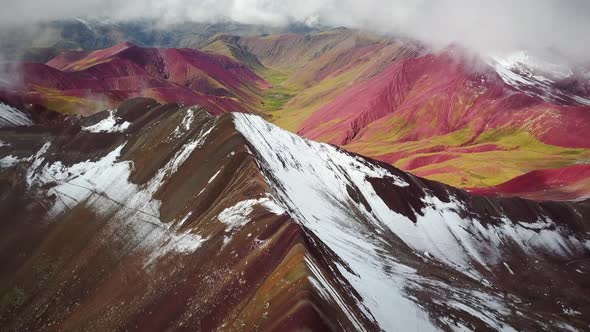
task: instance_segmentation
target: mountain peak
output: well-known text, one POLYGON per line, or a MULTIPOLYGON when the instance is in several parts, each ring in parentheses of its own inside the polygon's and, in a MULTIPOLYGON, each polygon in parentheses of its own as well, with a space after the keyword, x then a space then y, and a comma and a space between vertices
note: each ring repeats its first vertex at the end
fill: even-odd
POLYGON ((127 41, 123 42, 112 47, 119 48, 124 48, 137 47, 137 45, 131 42, 127 41))

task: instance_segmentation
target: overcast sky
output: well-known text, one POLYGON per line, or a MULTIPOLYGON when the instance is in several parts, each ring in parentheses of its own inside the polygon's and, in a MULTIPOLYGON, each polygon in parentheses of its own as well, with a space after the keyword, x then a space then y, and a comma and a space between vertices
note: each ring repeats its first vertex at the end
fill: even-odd
POLYGON ((148 17, 160 18, 165 22, 173 22, 181 20, 214 21, 223 18, 245 23, 280 25, 295 22, 359 28, 386 33, 403 34, 437 46, 445 46, 450 43, 457 42, 482 53, 494 53, 525 49, 537 52, 552 48, 578 60, 587 61, 590 57, 590 0, 361 0, 156 0, 1 0, 0 23, 20 23, 42 20, 79 17, 109 17, 120 20, 148 17))

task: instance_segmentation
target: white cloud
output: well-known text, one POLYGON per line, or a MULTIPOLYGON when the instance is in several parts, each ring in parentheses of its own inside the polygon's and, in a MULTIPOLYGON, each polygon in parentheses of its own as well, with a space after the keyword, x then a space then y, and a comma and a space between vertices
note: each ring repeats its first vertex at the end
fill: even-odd
POLYGON ((294 1, 274 0, 165 0, 158 1, 132 0, 55 0, 51 1, 31 0, 0 0, 3 9, 0 13, 0 21, 13 23, 81 16, 88 17, 109 17, 120 20, 148 17, 160 18, 165 22, 173 22, 181 20, 206 21, 229 19, 244 23, 279 25, 295 22, 311 24, 320 23, 328 25, 354 27, 386 33, 404 34, 438 46, 442 46, 457 42, 484 53, 493 53, 523 49, 538 52, 554 49, 574 59, 587 61, 590 49, 586 35, 590 28, 590 2, 583 0, 487 0, 483 1, 471 0, 301 0, 294 1))

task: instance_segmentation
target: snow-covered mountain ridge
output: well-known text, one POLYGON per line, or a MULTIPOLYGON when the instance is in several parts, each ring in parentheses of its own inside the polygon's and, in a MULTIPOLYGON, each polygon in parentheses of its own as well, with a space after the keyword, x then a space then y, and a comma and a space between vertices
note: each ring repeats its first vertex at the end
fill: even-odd
POLYGON ((590 105, 590 74, 587 70, 581 70, 562 63, 557 63, 530 55, 525 51, 521 51, 503 56, 494 56, 490 58, 490 64, 507 84, 509 84, 519 90, 549 102, 555 102, 574 105, 590 105))
POLYGON ((9 329, 65 330, 69 329, 134 330, 190 329, 195 330, 473 330, 583 330, 589 325, 590 303, 587 297, 590 249, 589 202, 535 202, 519 199, 477 197, 440 183, 418 178, 388 165, 286 132, 254 115, 236 113, 213 116, 198 108, 160 105, 149 99, 129 100, 115 111, 101 113, 86 119, 69 118, 61 124, 0 128, 0 214, 10 217, 1 224, 0 245, 11 250, 0 251, 1 277, 6 286, 0 289, 0 326, 9 329))

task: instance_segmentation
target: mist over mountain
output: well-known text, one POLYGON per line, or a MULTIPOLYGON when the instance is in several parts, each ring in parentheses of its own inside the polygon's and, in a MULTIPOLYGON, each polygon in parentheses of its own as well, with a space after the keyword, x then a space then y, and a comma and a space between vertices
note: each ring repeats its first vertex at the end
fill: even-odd
POLYGON ((590 5, 587 1, 525 0, 516 2, 507 0, 493 1, 444 0, 440 1, 428 0, 371 0, 365 1, 341 0, 299 1, 295 2, 248 0, 197 1, 178 0, 148 1, 132 0, 123 2, 115 1, 83 0, 79 1, 61 0, 46 2, 24 0, 20 1, 5 1, 0 19, 2 25, 19 24, 80 17, 99 19, 106 22, 117 22, 149 18, 157 20, 160 25, 177 24, 181 22, 201 22, 210 23, 231 21, 246 24, 252 24, 278 27, 296 23, 312 26, 343 26, 394 35, 403 35, 423 41, 435 47, 444 47, 452 43, 459 43, 482 54, 494 54, 511 52, 525 49, 538 55, 545 55, 551 49, 558 49, 563 58, 574 62, 585 61, 590 53, 590 44, 583 42, 586 32, 590 30, 590 5))
POLYGON ((274 26, 240 23, 234 21, 202 22, 183 22, 164 24, 153 18, 144 18, 116 21, 105 19, 91 19, 73 18, 48 21, 28 22, 22 22, 2 26, 0 30, 0 61, 31 61, 44 62, 49 60, 65 50, 92 50, 110 47, 121 42, 131 42, 142 46, 159 47, 185 47, 198 48, 211 37, 219 33, 235 35, 259 35, 277 33, 306 33, 318 30, 305 24, 293 23, 282 26, 274 26))

